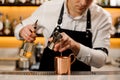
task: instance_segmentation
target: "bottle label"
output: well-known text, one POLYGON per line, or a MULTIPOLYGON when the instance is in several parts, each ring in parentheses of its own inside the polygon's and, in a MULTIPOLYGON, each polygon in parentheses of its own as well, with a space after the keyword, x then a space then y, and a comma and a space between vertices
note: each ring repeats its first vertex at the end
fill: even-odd
POLYGON ((4 29, 3 28, 3 24, 4 23, 0 22, 0 30, 4 29))
POLYGON ((120 33, 120 26, 117 30, 117 33, 120 33))
POLYGON ((9 29, 5 29, 4 33, 7 35, 10 34, 10 30, 9 29))

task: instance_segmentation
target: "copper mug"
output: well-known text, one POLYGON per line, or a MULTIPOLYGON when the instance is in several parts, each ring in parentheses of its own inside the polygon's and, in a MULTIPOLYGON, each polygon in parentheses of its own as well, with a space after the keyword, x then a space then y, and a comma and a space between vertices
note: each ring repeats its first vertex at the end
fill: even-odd
POLYGON ((67 56, 59 56, 55 57, 55 72, 56 74, 65 75, 70 74, 71 70, 70 72, 71 66, 71 65, 75 60, 76 59, 74 54, 69 54, 71 55, 67 56), (74 58, 72 62, 71 61, 71 56, 73 55, 74 57, 74 58))

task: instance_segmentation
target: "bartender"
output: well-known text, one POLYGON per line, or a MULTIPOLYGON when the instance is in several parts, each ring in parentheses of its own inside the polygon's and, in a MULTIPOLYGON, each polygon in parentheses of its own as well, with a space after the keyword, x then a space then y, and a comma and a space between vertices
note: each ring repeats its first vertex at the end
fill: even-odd
POLYGON ((45 47, 39 70, 46 71, 53 71, 54 69, 54 58, 55 56, 59 56, 62 52, 62 55, 67 56, 71 53, 74 53, 75 57, 76 55, 76 60, 71 66, 71 71, 91 71, 91 66, 98 68, 102 67, 105 64, 107 56, 109 51, 110 39, 110 31, 112 26, 112 22, 111 15, 106 11, 102 8, 94 3, 93 0, 53 0, 45 2, 41 5, 40 6, 31 16, 26 19, 22 21, 22 24, 18 24, 16 27, 15 31, 15 35, 17 39, 23 39, 29 42, 35 41, 36 35, 37 34, 33 33, 35 30, 33 26, 34 22, 38 20, 38 21, 37 25, 41 27, 43 30, 43 34, 45 38, 45 47), (60 40, 55 43, 53 49, 50 49, 49 46, 49 42, 50 44, 53 40, 53 34, 56 30, 59 32, 62 37, 61 36, 60 40))

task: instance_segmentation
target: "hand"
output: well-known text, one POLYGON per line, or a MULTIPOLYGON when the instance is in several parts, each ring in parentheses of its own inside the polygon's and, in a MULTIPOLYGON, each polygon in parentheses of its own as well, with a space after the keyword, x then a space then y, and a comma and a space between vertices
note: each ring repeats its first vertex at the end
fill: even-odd
POLYGON ((20 36, 25 39, 25 40, 29 42, 33 42, 34 41, 36 37, 35 30, 33 26, 34 25, 28 25, 24 27, 23 27, 21 31, 20 32, 20 36))
MULTIPOLYGON (((62 37, 59 42, 56 42, 54 47, 53 50, 56 51, 62 52, 68 49, 71 49, 75 55, 77 55, 80 49, 80 44, 71 38, 65 33, 63 33, 65 32, 61 33, 62 37)), ((50 38, 49 41, 52 41, 53 39, 54 38, 50 38)))

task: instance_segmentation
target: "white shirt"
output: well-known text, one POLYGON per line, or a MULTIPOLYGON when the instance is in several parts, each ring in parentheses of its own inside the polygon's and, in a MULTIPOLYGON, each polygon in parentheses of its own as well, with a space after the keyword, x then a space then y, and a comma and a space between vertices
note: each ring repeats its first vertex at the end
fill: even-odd
MULTIPOLYGON (((22 24, 18 24, 15 30, 15 35, 17 39, 21 39, 19 35, 20 30, 25 26, 29 24, 34 24, 37 19, 38 19, 38 25, 44 28, 43 33, 44 36, 46 40, 46 44, 47 44, 47 40, 50 36, 54 29, 57 25, 57 23, 59 16, 62 5, 64 0, 52 0, 47 2, 46 2, 42 5, 28 18, 22 21, 22 24)), ((102 47, 103 47, 109 50, 110 42, 110 31, 112 26, 112 22, 111 15, 106 11, 100 7, 93 3, 89 8, 91 12, 91 26, 92 24, 91 31, 93 36, 92 38, 93 48, 102 47)), ((104 65, 107 57, 106 53, 100 50, 95 50, 91 48, 85 46, 81 44, 80 45, 80 50, 77 56, 76 56, 78 60, 79 60, 91 66, 100 67, 104 65)), ((74 18, 73 18, 68 14, 67 9, 65 4, 65 8, 63 17, 63 21, 61 27, 62 28, 71 30, 82 31, 86 31, 86 13, 87 11, 82 15, 78 17, 74 18)))

